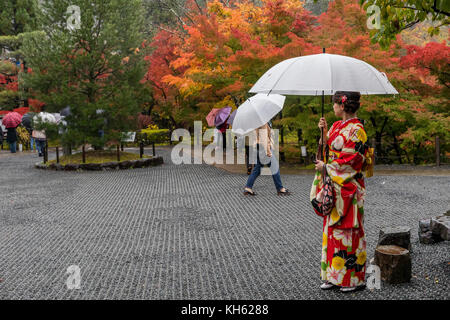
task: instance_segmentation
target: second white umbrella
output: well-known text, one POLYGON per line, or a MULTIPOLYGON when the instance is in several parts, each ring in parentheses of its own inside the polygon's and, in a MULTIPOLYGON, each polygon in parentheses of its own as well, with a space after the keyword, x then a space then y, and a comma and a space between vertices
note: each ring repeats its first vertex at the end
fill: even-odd
POLYGON ((237 110, 236 115, 232 124, 232 132, 238 135, 245 135, 270 121, 273 117, 283 109, 284 104, 286 97, 278 94, 258 94, 246 100, 237 110))
POLYGON ((57 124, 57 120, 55 116, 52 114, 45 112, 41 112, 39 113, 33 117, 33 121, 37 123, 41 122, 44 123, 48 123, 57 124))

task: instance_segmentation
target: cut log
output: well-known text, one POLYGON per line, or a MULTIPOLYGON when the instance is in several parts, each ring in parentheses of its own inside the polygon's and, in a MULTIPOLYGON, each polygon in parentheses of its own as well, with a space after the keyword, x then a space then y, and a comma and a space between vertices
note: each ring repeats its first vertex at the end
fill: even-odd
POLYGON ((405 227, 399 226, 401 227, 389 227, 381 229, 379 235, 378 245, 394 245, 399 246, 406 249, 410 251, 411 250, 410 233, 410 227, 405 227))
POLYGON ((375 253, 375 264, 380 268, 381 274, 381 279, 388 283, 395 284, 409 282, 411 278, 411 269, 412 267, 410 253, 407 249, 394 245, 377 246, 375 253))

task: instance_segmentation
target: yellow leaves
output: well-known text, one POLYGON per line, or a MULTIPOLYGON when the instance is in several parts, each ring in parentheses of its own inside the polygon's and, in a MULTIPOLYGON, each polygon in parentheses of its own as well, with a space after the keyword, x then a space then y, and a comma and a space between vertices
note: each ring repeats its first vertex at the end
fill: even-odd
POLYGON ((170 66, 176 69, 183 67, 189 67, 192 61, 191 58, 193 58, 193 53, 185 53, 179 58, 170 63, 170 66))
POLYGON ((223 108, 227 106, 234 106, 234 103, 231 97, 231 96, 228 95, 220 101, 214 104, 213 107, 213 108, 217 108, 219 109, 223 108))
POLYGON ((220 1, 216 0, 217 1, 209 2, 208 5, 208 11, 210 14, 213 13, 217 15, 218 17, 222 18, 229 17, 230 15, 230 10, 223 5, 220 1))
POLYGON ((162 78, 162 82, 166 83, 166 84, 174 86, 179 90, 180 94, 186 97, 200 92, 203 90, 210 88, 212 85, 208 84, 204 84, 197 82, 193 81, 192 79, 170 75, 167 75, 162 78))

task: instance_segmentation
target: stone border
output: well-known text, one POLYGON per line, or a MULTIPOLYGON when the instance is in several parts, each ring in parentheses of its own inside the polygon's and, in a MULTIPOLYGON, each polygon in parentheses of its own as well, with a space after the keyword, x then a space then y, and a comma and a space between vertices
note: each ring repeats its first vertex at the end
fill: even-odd
POLYGON ((145 158, 137 160, 126 161, 118 162, 109 162, 100 164, 96 163, 76 164, 71 164, 63 165, 55 163, 48 165, 41 163, 36 164, 34 168, 46 170, 63 171, 93 171, 116 170, 122 170, 134 168, 143 168, 155 166, 162 165, 164 162, 162 157, 155 157, 153 158, 145 158))

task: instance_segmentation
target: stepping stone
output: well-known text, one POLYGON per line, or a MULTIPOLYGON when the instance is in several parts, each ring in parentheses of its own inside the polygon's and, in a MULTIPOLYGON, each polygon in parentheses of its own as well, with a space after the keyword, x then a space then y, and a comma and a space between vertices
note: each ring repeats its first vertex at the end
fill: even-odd
POLYGON ((407 249, 394 245, 382 245, 376 247, 375 254, 375 264, 380 268, 381 274, 381 279, 386 282, 391 284, 395 284, 409 282, 411 278, 411 271, 412 267, 410 253, 407 249))
POLYGON ((438 217, 434 218, 431 219, 430 227, 433 234, 440 237, 443 240, 450 240, 450 216, 443 215, 438 217))
POLYGON ((401 226, 399 227, 389 227, 381 229, 379 235, 378 245, 396 245, 411 251, 410 232, 410 228, 401 226))

